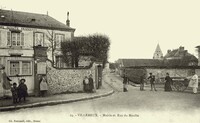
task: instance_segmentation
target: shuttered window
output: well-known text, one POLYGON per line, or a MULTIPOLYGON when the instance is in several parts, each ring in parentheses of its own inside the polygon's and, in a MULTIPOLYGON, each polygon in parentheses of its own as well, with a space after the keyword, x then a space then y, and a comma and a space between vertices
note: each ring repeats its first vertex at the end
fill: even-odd
POLYGON ((55 38, 56 36, 56 46, 57 48, 61 48, 61 42, 65 41, 64 40, 64 35, 62 34, 56 34, 55 38))
POLYGON ((7 45, 10 46, 24 46, 24 33, 18 33, 14 32, 10 33, 12 32, 7 32, 7 45))
POLYGON ((42 33, 35 33, 35 46, 44 46, 44 34, 42 33))

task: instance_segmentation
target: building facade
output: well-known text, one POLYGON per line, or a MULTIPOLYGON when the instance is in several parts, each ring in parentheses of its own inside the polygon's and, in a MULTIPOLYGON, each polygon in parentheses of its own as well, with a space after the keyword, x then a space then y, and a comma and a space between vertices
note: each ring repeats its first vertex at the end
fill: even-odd
POLYGON ((66 25, 49 16, 49 15, 31 13, 15 11, 4 10, 0 10, 0 64, 5 65, 5 70, 8 75, 12 80, 12 82, 17 82, 21 78, 25 78, 29 93, 34 93, 35 69, 34 65, 38 62, 38 59, 35 59, 34 47, 36 46, 43 47, 47 47, 47 58, 54 63, 53 66, 58 67, 66 66, 61 57, 62 56, 61 49, 61 42, 68 40, 73 38, 75 29, 69 26, 69 18, 66 22, 68 23, 66 25))

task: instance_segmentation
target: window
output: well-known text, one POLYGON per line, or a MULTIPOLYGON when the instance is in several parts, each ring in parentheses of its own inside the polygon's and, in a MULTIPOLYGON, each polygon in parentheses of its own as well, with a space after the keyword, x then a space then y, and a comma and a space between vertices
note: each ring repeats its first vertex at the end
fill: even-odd
POLYGON ((13 76, 18 75, 16 74, 21 75, 32 75, 32 62, 30 61, 10 61, 10 75, 13 76))
POLYGON ((20 74, 20 72, 19 61, 15 62, 17 61, 11 61, 10 64, 10 75, 15 75, 20 74))
POLYGON ((56 56, 56 67, 61 68, 66 68, 68 66, 69 67, 68 63, 67 65, 66 63, 62 57, 63 56, 56 56))
POLYGON ((7 32, 7 45, 9 46, 13 45, 11 46, 23 46, 24 44, 24 33, 14 32, 10 33, 12 32, 7 32))
POLYGON ((44 34, 42 33, 35 33, 35 46, 44 46, 44 34))
POLYGON ((65 41, 64 40, 64 35, 60 34, 56 34, 55 38, 56 36, 56 47, 59 48, 61 47, 61 42, 65 41))
POLYGON ((29 61, 22 61, 22 75, 26 75, 26 74, 30 75, 31 73, 31 62, 29 61))

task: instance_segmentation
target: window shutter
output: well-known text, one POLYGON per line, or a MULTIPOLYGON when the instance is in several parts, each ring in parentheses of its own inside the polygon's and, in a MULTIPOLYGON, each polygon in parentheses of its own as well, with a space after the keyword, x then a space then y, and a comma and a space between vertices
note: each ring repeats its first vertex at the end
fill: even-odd
POLYGON ((0 33, 0 47, 2 42, 1 41, 1 30, 0 33))
POLYGON ((7 32, 7 45, 10 46, 11 44, 11 32, 7 32))
POLYGON ((38 44, 38 33, 35 33, 35 46, 39 45, 38 44))
POLYGON ((21 45, 24 46, 24 33, 21 33, 21 45))

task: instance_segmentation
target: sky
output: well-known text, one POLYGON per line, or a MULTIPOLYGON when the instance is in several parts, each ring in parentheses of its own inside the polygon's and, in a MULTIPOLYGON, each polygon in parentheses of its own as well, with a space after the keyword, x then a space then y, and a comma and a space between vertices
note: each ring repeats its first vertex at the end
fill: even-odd
POLYGON ((164 55, 166 54, 168 49, 174 50, 183 45, 187 51, 197 57, 196 46, 200 45, 200 0, 0 0, 0 8, 8 10, 21 11, 35 13, 46 14, 48 10, 48 15, 54 18, 63 23, 65 23, 67 18, 67 12, 70 11, 70 26, 76 29, 75 36, 85 36, 91 34, 102 34, 106 35, 110 38, 111 44, 109 54, 109 61, 113 62, 120 58, 153 58, 153 54, 155 50, 158 42, 164 55))

